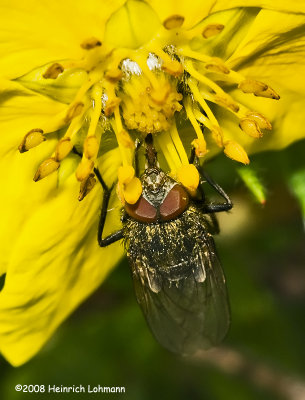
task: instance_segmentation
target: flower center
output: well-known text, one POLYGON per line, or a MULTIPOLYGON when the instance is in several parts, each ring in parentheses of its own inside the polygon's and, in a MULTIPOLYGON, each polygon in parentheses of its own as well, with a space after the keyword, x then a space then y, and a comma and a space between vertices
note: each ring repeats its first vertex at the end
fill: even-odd
POLYGON ((262 137, 262 130, 271 130, 271 124, 264 116, 234 99, 225 88, 237 88, 247 96, 252 94, 272 99, 279 99, 277 93, 265 83, 247 78, 229 68, 224 60, 193 50, 190 44, 194 38, 202 41, 210 40, 212 47, 213 37, 220 34, 225 27, 220 24, 208 24, 204 21, 189 31, 183 28, 184 16, 170 15, 161 25, 148 5, 134 0, 130 0, 108 21, 104 43, 94 36, 85 40, 79 45, 84 49, 84 57, 78 61, 57 61, 46 68, 42 75, 45 80, 53 80, 70 71, 82 71, 85 78, 74 98, 65 111, 55 116, 43 126, 35 127, 27 133, 19 147, 21 153, 45 141, 49 133, 66 127, 65 133, 60 139, 53 154, 40 165, 33 180, 40 180, 59 168, 62 162, 77 145, 82 148, 81 160, 76 171, 76 177, 81 182, 80 201, 91 190, 95 182, 94 167, 98 165, 98 157, 105 132, 110 129, 115 137, 121 155, 122 165, 118 172, 118 194, 123 202, 135 203, 141 194, 141 184, 133 169, 134 133, 142 140, 148 133, 152 133, 168 164, 171 175, 185 185, 192 195, 196 191, 199 182, 197 170, 191 167, 176 126, 176 117, 182 109, 193 128, 192 144, 197 157, 204 157, 208 151, 205 137, 209 134, 218 147, 222 148, 227 156, 245 164, 249 163, 248 156, 240 144, 225 135, 216 116, 217 108, 230 112, 244 134, 256 138, 262 137), (131 31, 117 34, 118 27, 127 17, 131 31), (151 20, 151 25, 142 36, 138 26, 146 25, 151 20), (85 139, 81 133, 85 126, 87 133, 85 139))
MULTIPOLYGON (((118 95, 121 100, 121 110, 125 125, 128 130, 135 130, 146 136, 149 132, 154 134, 169 130, 173 120, 174 113, 181 110, 182 106, 179 102, 183 98, 182 94, 177 92, 176 84, 169 79, 164 73, 160 71, 157 76, 158 82, 158 89, 152 87, 150 81, 140 73, 139 75, 135 74, 130 79, 123 83, 122 87, 118 95)), ((148 60, 151 60, 152 65, 157 65, 158 61, 155 57, 150 56, 148 60)), ((122 67, 129 68, 130 60, 125 60, 122 67)))

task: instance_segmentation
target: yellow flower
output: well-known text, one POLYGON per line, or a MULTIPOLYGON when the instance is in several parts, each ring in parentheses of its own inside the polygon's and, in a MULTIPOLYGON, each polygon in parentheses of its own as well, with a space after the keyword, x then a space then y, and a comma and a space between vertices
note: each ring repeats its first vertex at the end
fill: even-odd
MULTIPOLYGON (((104 249, 98 247, 96 236, 102 188, 95 183, 93 168, 98 166, 108 186, 119 180, 119 191, 122 201, 135 202, 142 191, 132 165, 135 139, 153 133, 159 152, 165 157, 164 167, 193 191, 198 184, 198 176, 192 172, 188 160, 189 150, 193 146, 198 157, 205 158, 222 149, 228 157, 247 165, 250 152, 282 148, 305 136, 303 107, 305 94, 304 79, 305 32, 304 23, 305 4, 301 1, 247 1, 247 7, 240 1, 207 0, 183 1, 91 0, 39 1, 3 0, 0 6, 0 80, 1 103, 0 114, 1 138, 2 228, 0 273, 6 273, 5 283, 0 295, 0 350, 13 365, 21 365, 36 353, 59 325, 102 281, 123 254, 122 246, 116 244, 104 249)), ((120 202, 114 192, 105 233, 112 232, 119 222, 120 202)))

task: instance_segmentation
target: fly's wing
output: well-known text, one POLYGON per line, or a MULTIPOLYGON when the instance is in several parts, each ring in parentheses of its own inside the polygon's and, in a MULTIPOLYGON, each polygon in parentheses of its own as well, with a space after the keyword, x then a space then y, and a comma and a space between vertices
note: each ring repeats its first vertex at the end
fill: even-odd
POLYGON ((196 280, 196 273, 191 273, 177 284, 170 282, 159 275, 158 277, 161 289, 158 293, 151 290, 147 274, 148 270, 144 260, 138 260, 131 265, 136 296, 149 326, 156 339, 166 348, 174 352, 187 355, 192 354, 199 349, 207 349, 219 343, 227 333, 230 323, 230 313, 225 280, 219 261, 216 255, 212 238, 206 238, 209 251, 204 253, 199 247, 194 249, 193 255, 202 264, 196 267, 205 271, 205 280, 200 282, 196 280))

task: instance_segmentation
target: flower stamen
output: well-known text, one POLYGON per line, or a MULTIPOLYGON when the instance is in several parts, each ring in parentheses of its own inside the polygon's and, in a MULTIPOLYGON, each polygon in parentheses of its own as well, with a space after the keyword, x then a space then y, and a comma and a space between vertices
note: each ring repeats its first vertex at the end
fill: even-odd
MULTIPOLYGON (((187 116, 193 127, 197 136, 197 140, 193 141, 192 143, 195 149, 196 154, 198 157, 202 157, 207 154, 206 144, 202 131, 196 119, 193 111, 192 104, 190 99, 186 99, 184 103, 185 108, 187 115, 187 116)), ((210 124, 210 121, 206 118, 209 122, 210 124)))
POLYGON ((42 179, 58 169, 60 165, 58 161, 56 161, 54 157, 52 157, 42 162, 36 172, 33 179, 36 182, 42 179))
POLYGON ((224 25, 215 23, 217 24, 210 24, 205 27, 202 32, 202 34, 203 38, 207 39, 215 36, 222 32, 224 28, 224 25))
POLYGON ((33 129, 28 132, 21 143, 18 148, 21 154, 37 146, 47 139, 45 137, 43 134, 43 130, 36 128, 38 129, 33 129))
POLYGON ((94 174, 92 172, 86 179, 81 182, 80 186, 80 190, 78 200, 81 201, 82 201, 87 194, 92 190, 96 183, 96 179, 94 174))
POLYGON ((83 41, 80 46, 84 49, 86 50, 90 50, 96 47, 100 47, 102 44, 102 42, 98 39, 94 37, 92 37, 83 41))
POLYGON ((179 28, 183 25, 184 21, 184 17, 180 15, 173 15, 169 17, 163 22, 163 27, 164 25, 165 29, 170 30, 179 28))
POLYGON ((170 131, 170 135, 175 146, 178 154, 183 165, 184 164, 188 164, 188 158, 185 150, 180 137, 177 130, 176 123, 173 121, 170 131))
POLYGON ((42 76, 46 79, 55 79, 59 76, 58 75, 64 72, 64 68, 61 64, 57 63, 54 63, 48 68, 42 76))

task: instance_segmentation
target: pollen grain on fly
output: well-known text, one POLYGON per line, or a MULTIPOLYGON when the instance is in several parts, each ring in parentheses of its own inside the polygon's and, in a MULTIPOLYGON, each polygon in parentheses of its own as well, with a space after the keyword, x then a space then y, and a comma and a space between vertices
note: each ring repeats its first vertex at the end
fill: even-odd
MULTIPOLYGON (((207 24, 203 21, 190 30, 186 25, 184 15, 172 14, 159 23, 158 29, 149 31, 149 39, 145 44, 138 38, 139 47, 124 45, 124 35, 113 44, 110 39, 113 19, 119 16, 114 14, 107 23, 105 37, 103 41, 93 36, 85 39, 80 43, 83 53, 82 59, 64 62, 55 60, 42 74, 43 78, 56 80, 62 73, 61 80, 67 74, 82 70, 86 78, 64 111, 42 125, 43 131, 35 129, 26 134, 19 148, 20 152, 25 152, 38 145, 47 138, 49 133, 59 131, 58 143, 53 154, 39 166, 34 180, 40 180, 59 168, 61 163, 77 146, 80 159, 75 176, 81 183, 79 199, 83 199, 94 187, 92 177, 106 140, 103 133, 110 130, 120 152, 122 169, 133 168, 133 157, 136 139, 142 141, 148 134, 152 134, 168 165, 171 176, 182 179, 190 193, 198 187, 197 179, 191 170, 182 131, 179 127, 186 118, 192 130, 188 146, 193 148, 197 157, 204 159, 213 145, 220 147, 229 158, 245 164, 249 163, 248 155, 237 137, 233 139, 224 129, 222 121, 222 111, 232 116, 237 127, 246 135, 255 140, 261 138, 265 132, 272 129, 271 123, 264 115, 246 106, 246 99, 251 95, 279 100, 279 95, 268 84, 245 76, 231 68, 225 59, 213 56, 213 41, 226 27, 218 22, 207 24), (212 51, 199 50, 190 44, 195 40, 211 47, 212 51)), ((129 181, 121 181, 119 172, 119 196, 123 203, 127 197, 131 202, 136 201, 141 190, 137 176, 133 175, 129 181)))

